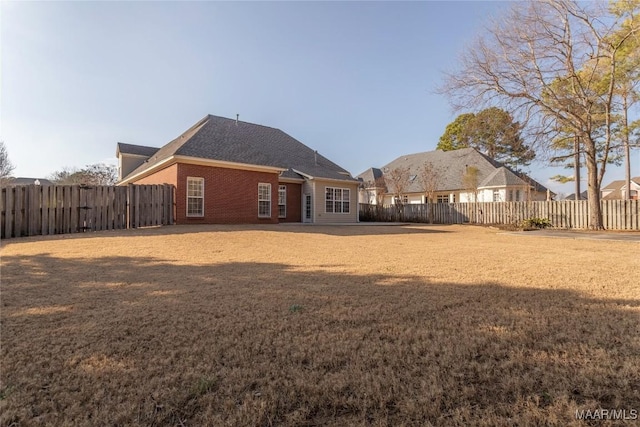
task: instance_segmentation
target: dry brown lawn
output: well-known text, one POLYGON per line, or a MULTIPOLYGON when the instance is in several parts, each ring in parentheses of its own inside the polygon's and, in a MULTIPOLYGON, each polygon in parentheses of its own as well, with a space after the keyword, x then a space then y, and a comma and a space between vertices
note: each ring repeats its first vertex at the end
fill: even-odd
MULTIPOLYGON (((181 226, 152 229, 3 241, 0 302, 0 425, 119 425, 250 426, 577 425, 575 410, 640 409, 640 284, 638 243, 552 239, 506 235, 492 230, 468 226, 181 226)), ((595 422, 599 425, 632 425, 628 422, 595 422)))

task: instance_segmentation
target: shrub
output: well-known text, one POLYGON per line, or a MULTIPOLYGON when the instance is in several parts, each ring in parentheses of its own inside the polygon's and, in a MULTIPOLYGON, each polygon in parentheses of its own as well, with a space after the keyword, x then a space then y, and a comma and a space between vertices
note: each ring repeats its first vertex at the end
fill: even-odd
POLYGON ((522 226, 523 228, 527 228, 544 229, 552 226, 552 225, 549 219, 545 218, 528 218, 522 222, 522 226))
POLYGON ((297 304, 294 304, 289 307, 289 312, 294 313, 302 311, 303 307, 302 306, 297 304))

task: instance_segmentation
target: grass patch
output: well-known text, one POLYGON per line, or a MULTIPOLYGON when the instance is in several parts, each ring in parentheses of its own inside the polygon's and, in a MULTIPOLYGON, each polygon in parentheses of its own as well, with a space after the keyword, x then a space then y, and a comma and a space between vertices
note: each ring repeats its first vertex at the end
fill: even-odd
POLYGON ((623 242, 549 239, 502 234, 483 227, 439 226, 304 227, 293 226, 190 226, 3 242, 0 320, 0 425, 65 424, 154 425, 437 425, 579 425, 574 411, 602 408, 640 409, 640 285, 627 267, 636 264, 637 244, 623 242))

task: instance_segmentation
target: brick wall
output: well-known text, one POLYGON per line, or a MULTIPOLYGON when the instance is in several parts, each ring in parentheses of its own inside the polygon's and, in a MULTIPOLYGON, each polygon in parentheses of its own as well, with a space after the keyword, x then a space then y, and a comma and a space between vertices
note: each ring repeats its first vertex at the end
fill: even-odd
POLYGON ((177 177, 178 165, 174 164, 151 175, 141 179, 134 182, 134 184, 171 184, 177 187, 177 177))
POLYGON ((179 164, 177 176, 176 219, 178 224, 211 223, 278 223, 278 174, 274 173, 250 171, 185 164, 179 164), (186 217, 186 189, 187 177, 204 177, 205 204, 204 209, 204 217, 186 217), (258 218, 258 183, 271 183, 271 218, 258 218))
POLYGON ((278 222, 302 222, 301 212, 302 206, 302 184, 286 183, 282 183, 280 185, 287 185, 287 197, 286 201, 287 207, 286 218, 280 218, 278 222))
POLYGON ((175 208, 174 215, 177 224, 214 223, 260 223, 301 222, 302 201, 301 196, 302 188, 301 184, 285 183, 281 184, 287 186, 287 217, 278 219, 278 173, 259 172, 185 164, 175 164, 137 181, 134 184, 172 184, 176 187, 175 208), (187 177, 199 177, 204 178, 205 198, 204 217, 186 217, 186 187, 187 177), (271 218, 258 218, 258 183, 271 183, 271 218))

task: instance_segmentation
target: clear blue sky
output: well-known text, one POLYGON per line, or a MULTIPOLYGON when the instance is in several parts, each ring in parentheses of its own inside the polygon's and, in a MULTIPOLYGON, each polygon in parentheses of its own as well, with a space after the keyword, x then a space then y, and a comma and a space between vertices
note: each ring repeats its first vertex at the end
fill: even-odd
MULTIPOLYGON (((372 166, 382 166, 402 154, 433 150, 446 125, 455 118, 445 98, 433 93, 442 78, 442 71, 454 67, 458 53, 484 26, 488 18, 508 6, 505 2, 79 2, 30 3, 1 2, 1 72, 0 137, 6 144, 17 176, 44 177, 65 166, 78 167, 100 162, 115 162, 116 141, 153 146, 164 145, 207 114, 234 118, 237 112, 242 120, 279 128, 356 174, 372 166)), ((556 191, 572 192, 571 185, 561 186, 546 181, 550 175, 565 172, 534 164, 529 170, 532 176, 556 191)), ((640 157, 637 152, 633 161, 633 175, 640 175, 640 157)), ((623 172, 619 169, 606 178, 622 178, 623 172)))

